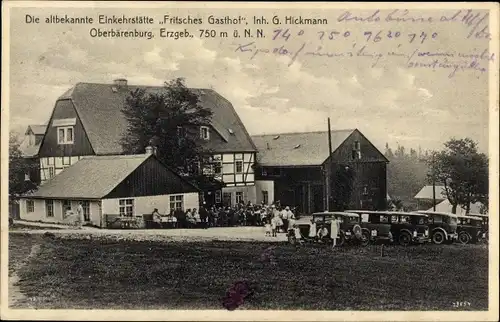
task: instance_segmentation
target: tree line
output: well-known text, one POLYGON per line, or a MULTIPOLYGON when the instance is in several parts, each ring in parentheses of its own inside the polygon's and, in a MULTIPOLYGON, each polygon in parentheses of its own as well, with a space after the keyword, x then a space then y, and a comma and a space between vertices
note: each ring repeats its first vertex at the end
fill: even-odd
POLYGON ((451 211, 455 214, 459 205, 469 213, 470 205, 479 202, 483 205, 482 212, 487 212, 488 208, 489 166, 487 155, 478 151, 477 143, 469 138, 456 139, 452 138, 443 144, 443 148, 435 151, 409 148, 409 150, 399 144, 394 151, 387 143, 384 154, 390 161, 387 168, 388 192, 397 208, 412 210, 416 209, 416 201, 414 197, 422 187, 433 183, 438 186, 444 186, 446 196, 452 207, 451 211))

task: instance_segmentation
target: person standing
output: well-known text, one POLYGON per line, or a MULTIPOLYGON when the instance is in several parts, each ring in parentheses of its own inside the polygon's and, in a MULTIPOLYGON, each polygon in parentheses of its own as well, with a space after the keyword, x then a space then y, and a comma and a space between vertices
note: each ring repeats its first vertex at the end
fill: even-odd
POLYGON ((84 211, 83 207, 82 202, 79 202, 77 208, 77 213, 78 227, 81 229, 85 221, 84 215, 84 211))
POLYGON ((199 212, 201 223, 202 228, 206 229, 208 226, 207 220, 209 215, 205 207, 203 206, 202 206, 199 211, 199 212))
POLYGON ((286 233, 288 230, 288 212, 289 208, 287 205, 281 212, 281 216, 283 223, 283 229, 286 233))
POLYGON ((337 238, 339 234, 340 230, 340 221, 335 217, 333 217, 331 223, 331 234, 330 234, 333 241, 332 248, 332 249, 336 246, 337 238))

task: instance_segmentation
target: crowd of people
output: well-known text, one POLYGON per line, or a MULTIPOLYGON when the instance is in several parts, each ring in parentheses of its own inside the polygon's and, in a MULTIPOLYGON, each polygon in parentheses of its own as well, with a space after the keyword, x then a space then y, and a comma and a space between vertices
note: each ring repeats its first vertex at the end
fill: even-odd
POLYGON ((263 203, 255 205, 249 202, 238 204, 233 206, 217 207, 213 206, 209 208, 202 207, 199 209, 173 210, 166 216, 161 216, 156 208, 153 212, 153 222, 158 224, 165 223, 173 223, 173 226, 179 228, 196 228, 249 226, 265 226, 267 231, 274 236, 280 232, 287 232, 288 228, 292 228, 295 219, 295 215, 293 211, 289 206, 283 207, 279 203, 268 205, 263 203))

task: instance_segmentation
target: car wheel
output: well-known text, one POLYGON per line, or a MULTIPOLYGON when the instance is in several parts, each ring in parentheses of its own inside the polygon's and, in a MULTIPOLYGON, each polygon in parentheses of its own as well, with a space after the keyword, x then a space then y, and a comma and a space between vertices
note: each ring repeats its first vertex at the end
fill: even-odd
POLYGON ((405 232, 401 233, 398 240, 400 245, 405 246, 409 245, 411 242, 411 235, 409 233, 405 232))
POLYGON ((459 240, 462 244, 466 244, 470 243, 471 239, 470 235, 467 232, 463 231, 459 234, 458 238, 459 240))
POLYGON ((446 240, 444 233, 441 231, 437 231, 433 233, 432 240, 433 243, 438 245, 443 244, 446 240))
POLYGON ((361 235, 361 237, 360 242, 362 246, 367 246, 370 242, 370 232, 365 230, 364 230, 361 235))

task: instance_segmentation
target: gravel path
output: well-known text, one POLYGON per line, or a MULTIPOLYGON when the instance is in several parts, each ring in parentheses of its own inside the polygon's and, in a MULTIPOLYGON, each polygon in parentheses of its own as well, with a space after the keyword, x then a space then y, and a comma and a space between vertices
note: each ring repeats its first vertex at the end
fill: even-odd
MULTIPOLYGON (((39 252, 40 248, 40 244, 36 244, 32 246, 30 253, 25 260, 15 267, 13 273, 9 277, 9 286, 8 293, 9 307, 15 307, 18 303, 22 302, 26 302, 26 297, 21 291, 18 285, 19 277, 17 272, 28 263, 30 259, 34 257, 39 252)), ((29 306, 29 303, 26 304, 29 306)))
POLYGON ((76 229, 69 227, 65 227, 65 229, 51 229, 48 226, 47 229, 34 229, 12 230, 8 233, 39 234, 51 233, 60 238, 84 238, 88 239, 97 238, 106 238, 130 240, 169 240, 192 241, 216 240, 223 241, 254 241, 277 242, 283 242, 287 240, 286 233, 281 233, 276 237, 267 237, 263 227, 222 227, 203 229, 100 229, 88 227, 84 227, 81 229, 76 229))

